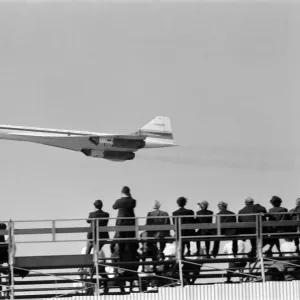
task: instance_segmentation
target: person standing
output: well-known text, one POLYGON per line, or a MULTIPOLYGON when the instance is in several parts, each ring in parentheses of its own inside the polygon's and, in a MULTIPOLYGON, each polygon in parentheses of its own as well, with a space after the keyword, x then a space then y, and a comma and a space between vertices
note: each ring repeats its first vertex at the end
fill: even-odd
MULTIPOLYGON (((92 231, 88 233, 87 237, 88 239, 92 239, 95 241, 88 241, 86 248, 86 254, 90 254, 93 247, 93 244, 96 243, 96 237, 97 227, 103 227, 107 226, 109 219, 109 214, 106 212, 102 210, 103 204, 101 200, 95 200, 94 204, 96 211, 89 213, 88 220, 86 222, 91 224, 92 231), (102 219, 96 220, 90 220, 92 219, 96 219, 100 218, 102 219)), ((101 239, 109 239, 109 235, 107 231, 100 231, 99 229, 98 238, 101 239)), ((106 244, 102 241, 98 242, 100 252, 101 248, 106 244)))
MULTIPOLYGON (((296 201, 296 207, 289 212, 291 213, 290 215, 292 220, 300 220, 300 198, 297 198, 296 201)), ((295 247, 295 252, 298 252, 299 256, 300 254, 299 241, 299 237, 295 237, 294 239, 295 247)), ((294 226, 296 227, 291 228, 291 231, 297 233, 298 231, 298 226, 294 226)))
MULTIPOLYGON (((257 206, 254 205, 254 201, 252 197, 247 197, 245 200, 245 207, 238 212, 238 221, 239 223, 248 222, 256 222, 256 215, 258 212, 257 206), (251 214, 253 215, 248 215, 251 214)), ((256 237, 252 237, 250 240, 251 246, 251 250, 249 254, 248 253, 249 257, 255 257, 256 255, 256 248, 257 250, 256 241, 256 237)), ((243 234, 256 234, 256 229, 255 227, 253 228, 243 228, 242 231, 243 234)))
MULTIPOLYGON (((183 197, 179 197, 177 200, 177 203, 180 208, 177 210, 173 212, 173 222, 176 226, 177 223, 176 232, 177 236, 179 232, 178 224, 179 220, 175 220, 180 218, 175 218, 177 217, 183 216, 179 219, 181 219, 181 224, 195 224, 194 213, 191 209, 186 209, 185 206, 187 202, 187 198, 183 197)), ((185 246, 187 247, 187 251, 186 255, 189 256, 191 255, 190 246, 190 241, 183 240, 181 244, 181 254, 183 258, 183 255, 185 250, 185 246)), ((195 235, 195 230, 193 229, 182 229, 181 232, 181 236, 191 236, 195 235)))
MULTIPOLYGON (((196 212, 197 218, 196 216, 195 222, 199 224, 203 224, 212 223, 213 219, 213 211, 208 210, 208 205, 209 205, 207 201, 203 201, 198 203, 200 210, 196 212)), ((200 229, 197 231, 197 235, 201 236, 206 235, 212 235, 212 230, 210 229, 200 229)), ((205 240, 206 257, 210 259, 210 242, 209 240, 205 240)), ((197 247, 197 252, 194 254, 200 256, 200 247, 201 241, 197 241, 196 243, 197 247)))
MULTIPOLYGON (((113 209, 118 210, 118 214, 116 222, 116 226, 135 226, 135 216, 134 209, 136 206, 136 200, 132 198, 129 186, 124 186, 121 191, 121 198, 115 201, 113 205, 113 209)), ((119 242, 120 261, 124 261, 126 252, 131 251, 135 253, 138 247, 137 243, 119 242)), ((135 230, 132 231, 119 231, 115 233, 115 238, 135 238, 135 230)))
MULTIPOLYGON (((170 223, 170 219, 168 213, 164 211, 160 210, 161 205, 159 201, 155 200, 153 207, 153 211, 152 211, 147 214, 146 225, 169 225, 170 223)), ((170 237, 170 231, 168 230, 158 230, 156 231, 147 231, 147 237, 158 238, 162 240, 159 243, 160 247, 160 251, 162 254, 166 246, 166 243, 164 239, 166 237, 170 237)))
MULTIPOLYGON (((289 218, 289 214, 279 214, 288 212, 287 208, 281 207, 282 200, 281 198, 277 196, 273 196, 270 201, 270 202, 273 206, 269 211, 268 215, 269 217, 268 221, 273 221, 278 222, 279 225, 281 221, 282 222, 283 222, 289 218)), ((272 249, 275 244, 277 248, 280 256, 281 256, 281 253, 280 242, 279 238, 272 238, 273 243, 270 244, 270 248, 269 249, 266 253, 271 256, 272 256, 272 249)), ((285 231, 286 227, 274 226, 271 228, 271 232, 276 234, 277 233, 281 233, 285 231)))
MULTIPOLYGON (((221 200, 218 204, 219 212, 217 215, 221 215, 220 218, 220 223, 236 223, 236 217, 235 213, 228 210, 227 209, 228 204, 222 201, 221 200)), ((221 234, 224 235, 235 235, 238 233, 237 232, 236 228, 221 228, 221 234)), ((214 245, 212 252, 212 256, 215 257, 217 256, 219 251, 220 241, 216 241, 215 240, 214 245)), ((232 252, 233 256, 236 256, 238 250, 237 241, 235 238, 233 241, 232 239, 232 252)))

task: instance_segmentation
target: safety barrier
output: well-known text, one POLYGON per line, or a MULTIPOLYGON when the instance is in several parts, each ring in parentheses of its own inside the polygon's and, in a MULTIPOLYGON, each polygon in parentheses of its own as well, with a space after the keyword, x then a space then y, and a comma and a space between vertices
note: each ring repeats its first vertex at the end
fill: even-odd
MULTIPOLYGON (((124 242, 133 243, 131 242, 140 243, 152 241, 159 241, 161 239, 145 237, 141 237, 140 233, 144 231, 155 231, 168 230, 176 232, 174 236, 166 239, 171 242, 176 241, 176 254, 175 261, 179 266, 179 277, 177 281, 183 289, 171 288, 166 290, 172 290, 187 291, 188 287, 183 288, 184 280, 184 273, 182 270, 182 265, 185 261, 182 256, 181 251, 181 244, 183 240, 199 240, 203 241, 208 240, 215 241, 239 239, 256 239, 258 257, 252 259, 232 258, 226 258, 211 259, 202 258, 192 262, 200 266, 206 263, 213 263, 236 262, 244 260, 249 262, 259 261, 259 280, 265 281, 265 259, 262 252, 263 239, 268 236, 280 238, 285 237, 299 237, 300 220, 289 220, 282 222, 277 222, 263 221, 262 214, 255 214, 255 222, 239 223, 221 223, 220 219, 223 215, 214 215, 215 223, 207 223, 182 224, 181 219, 183 216, 173 218, 173 224, 167 225, 141 225, 141 218, 135 218, 135 225, 131 226, 114 226, 96 227, 97 219, 91 219, 96 231, 96 239, 92 241, 95 250, 93 255, 81 255, 73 256, 69 255, 25 257, 15 257, 15 248, 16 244, 32 243, 43 243, 47 242, 54 243, 86 241, 86 237, 71 239, 59 239, 58 235, 70 235, 85 234, 92 231, 91 227, 83 226, 74 226, 62 227, 57 224, 64 222, 71 223, 86 222, 86 219, 65 220, 67 219, 55 220, 15 221, 7 222, 8 228, 5 230, 0 230, 0 235, 8 235, 8 242, 9 264, 7 280, 7 290, 6 297, 13 299, 21 298, 20 293, 27 289, 17 287, 22 283, 13 280, 16 270, 36 270, 47 269, 51 270, 56 269, 85 268, 95 267, 95 279, 90 281, 94 291, 94 295, 99 295, 100 284, 99 273, 99 241, 107 243, 124 242), (104 231, 111 232, 116 232, 129 231, 134 232, 134 237, 125 239, 119 238, 99 239, 99 233, 104 231), (182 236, 181 233, 185 229, 209 229, 214 230, 214 234, 203 236, 196 235, 192 236, 182 236), (252 234, 226 235, 222 235, 222 230, 228 228, 234 228, 240 230, 246 228, 251 228, 256 232, 252 234), (265 232, 264 228, 275 227, 277 226, 288 228, 298 228, 298 232, 287 232, 281 233, 275 232, 265 232), (26 223, 30 224, 39 222, 48 223, 47 227, 37 228, 24 228, 26 223), (30 239, 31 236, 48 236, 50 240, 40 239, 30 239), (16 239, 21 236, 24 237, 19 241, 16 239)), ((61 277, 60 283, 79 282, 69 278, 50 272, 43 273, 35 271, 40 276, 44 275, 61 277)), ((109 263, 104 261, 104 265, 122 268, 122 263, 111 262, 109 263)), ((40 284, 51 284, 57 284, 58 280, 40 280, 40 284)), ((144 262, 146 263, 136 262, 140 265, 145 264, 164 264, 161 262, 144 262)), ((32 288, 31 291, 43 291, 48 289, 44 288, 32 288)), ((62 286, 61 291, 74 291, 77 289, 68 287, 64 290, 62 286)), ((59 286, 52 290, 60 291, 59 286)), ((280 260, 288 260, 288 258, 281 257, 280 260)), ((138 297, 137 294, 132 294, 132 297, 138 297)), ((207 276, 213 278, 214 273, 207 276)), ((51 291, 50 287, 47 291, 51 291)), ((203 216, 196 216, 200 218, 203 216)))

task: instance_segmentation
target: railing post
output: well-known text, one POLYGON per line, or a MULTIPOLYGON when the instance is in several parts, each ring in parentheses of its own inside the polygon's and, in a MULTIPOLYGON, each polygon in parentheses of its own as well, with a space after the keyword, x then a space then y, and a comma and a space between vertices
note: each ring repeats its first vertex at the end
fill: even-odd
POLYGON ((135 218, 135 235, 136 239, 139 239, 139 225, 138 218, 135 218))
POLYGON ((9 243, 8 247, 9 255, 9 273, 10 295, 10 299, 13 300, 14 298, 14 254, 15 250, 14 243, 14 223, 11 219, 8 224, 8 229, 9 243))
POLYGON ((96 277, 96 283, 94 292, 94 296, 99 296, 99 264, 98 266, 99 258, 99 234, 98 219, 94 220, 93 221, 93 226, 94 224, 93 231, 93 244, 94 242, 93 249, 94 249, 93 256, 95 269, 96 277), (96 234, 96 238, 95 236, 96 234))
POLYGON ((263 245, 262 224, 262 216, 261 214, 257 214, 256 217, 256 227, 257 247, 258 255, 260 260, 261 266, 261 273, 262 281, 265 282, 265 272, 263 254, 263 245))
POLYGON ((220 219, 220 215, 216 215, 216 219, 217 229, 217 235, 221 235, 221 226, 220 219))
POLYGON ((178 233, 177 231, 178 240, 177 245, 178 243, 177 250, 177 257, 179 270, 180 284, 183 289, 183 278, 182 261, 182 257, 184 254, 184 249, 182 239, 181 229, 182 225, 181 221, 181 217, 178 217, 177 219, 178 227, 177 225, 178 233))
POLYGON ((56 240, 56 232, 55 225, 56 227, 56 222, 54 219, 52 222, 52 241, 55 242, 56 240))

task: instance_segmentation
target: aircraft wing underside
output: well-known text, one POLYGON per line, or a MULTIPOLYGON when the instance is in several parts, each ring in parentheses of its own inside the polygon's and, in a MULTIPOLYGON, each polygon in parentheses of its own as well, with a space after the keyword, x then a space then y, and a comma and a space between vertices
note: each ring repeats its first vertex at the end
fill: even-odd
POLYGON ((103 158, 115 161, 122 161, 134 159, 136 151, 143 148, 156 148, 176 146, 173 139, 170 120, 168 117, 156 117, 140 129, 134 133, 128 134, 110 134, 82 131, 62 130, 46 128, 0 125, 0 139, 30 142, 81 152, 87 156, 103 158))
POLYGON ((138 150, 143 143, 145 137, 141 137, 126 135, 110 135, 96 136, 92 135, 74 136, 53 136, 55 135, 48 136, 40 135, 18 134, 6 134, 5 139, 21 141, 25 141, 47 145, 56 147, 65 148, 71 150, 77 151, 81 151, 81 149, 88 148, 95 150, 110 148, 120 148, 119 150, 125 149, 138 150))
POLYGON ((75 151, 79 151, 83 153, 87 156, 103 158, 111 160, 119 161, 133 159, 135 155, 134 154, 137 150, 144 147, 145 143, 144 141, 145 137, 130 135, 108 135, 104 134, 103 136, 87 135, 77 136, 67 135, 43 134, 45 135, 37 134, 31 134, 23 132, 21 133, 6 133, 5 139, 20 141, 24 141, 46 145, 75 151))

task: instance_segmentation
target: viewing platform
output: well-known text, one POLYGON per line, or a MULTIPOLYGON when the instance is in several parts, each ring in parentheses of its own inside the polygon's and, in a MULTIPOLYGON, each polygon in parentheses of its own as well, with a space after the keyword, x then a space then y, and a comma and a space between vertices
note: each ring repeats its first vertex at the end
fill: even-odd
MULTIPOLYGON (((245 292, 245 300, 252 292, 258 294, 263 290, 272 297, 259 299, 275 299, 285 289, 289 289, 290 297, 284 299, 300 299, 300 253, 276 252, 271 255, 264 253, 263 248, 267 240, 288 238, 299 238, 300 219, 276 222, 264 221, 262 214, 255 214, 255 222, 231 223, 220 223, 220 215, 214 215, 214 223, 181 224, 181 217, 174 217, 175 224, 165 225, 145 225, 145 218, 136 217, 134 226, 96 226, 97 219, 91 219, 93 226, 89 226, 86 219, 77 219, 12 221, 4 222, 8 228, 0 230, 0 236, 8 236, 7 240, 0 245, 2 250, 1 285, 0 299, 38 299, 80 296, 106 296, 100 299, 125 299, 130 294, 140 294, 134 299, 164 299, 154 295, 168 295, 169 299, 176 300, 184 293, 192 293, 188 299, 199 299, 194 295, 208 295, 204 299, 220 299, 216 297, 222 293, 222 299, 233 299, 245 292), (211 241, 209 242, 221 241, 220 252, 216 257, 206 254, 202 245, 200 253, 183 254, 181 247, 183 241, 200 242, 211 241), (223 253, 223 242, 235 240, 255 240, 257 248, 256 255, 248 255, 252 247, 248 241, 244 253, 238 252, 235 256, 231 253, 223 253), (122 244, 136 245, 137 253, 132 260, 120 261, 120 256, 111 255, 110 245, 122 244), (167 247, 174 246, 174 252, 163 256, 140 250, 154 247, 162 241, 167 242, 167 247), (87 233, 93 232, 95 238, 90 240, 93 244, 93 254, 80 254, 87 241, 87 233), (171 236, 163 238, 147 237, 144 232, 154 231, 171 231, 171 236), (182 230, 209 229, 210 235, 182 235, 182 230), (278 282, 276 286, 282 285, 281 291, 273 297, 272 280, 278 282), (23 247, 35 249, 32 256, 21 256, 23 247), (116 232, 131 232, 133 237, 119 238, 116 232), (109 232, 109 239, 99 239, 99 232, 109 232), (238 229, 238 234, 227 235, 224 229, 238 229), (232 284, 224 284, 229 273, 232 284), (242 231, 248 230, 253 229, 253 234, 246 234, 242 231), (104 244, 103 251, 99 251, 99 243, 104 244), (56 255, 49 255, 54 247, 56 255), (273 230, 280 226, 280 230, 273 230)), ((115 223, 115 219, 111 218, 109 223, 115 223)))

